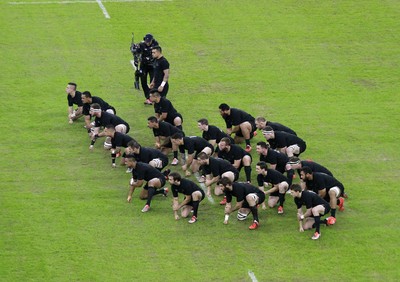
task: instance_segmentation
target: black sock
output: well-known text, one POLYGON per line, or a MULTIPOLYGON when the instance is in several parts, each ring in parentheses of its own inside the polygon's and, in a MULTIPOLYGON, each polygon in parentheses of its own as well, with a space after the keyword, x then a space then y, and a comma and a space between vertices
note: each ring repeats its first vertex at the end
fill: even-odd
POLYGON ((193 213, 193 217, 194 215, 197 219, 197 214, 199 205, 199 201, 192 201, 193 213))
POLYGON ((283 205, 285 201, 285 193, 281 194, 283 193, 279 193, 279 205, 283 207, 283 205))
POLYGON ((258 211, 257 206, 252 206, 254 207, 250 207, 251 213, 252 211, 253 218, 255 221, 259 222, 258 215, 258 211))
POLYGON ((183 131, 182 125, 178 125, 180 126, 175 126, 182 131, 183 131))
POLYGON ((337 205, 341 204, 340 203, 340 200, 338 198, 337 200, 337 205))
POLYGON ((153 197, 156 191, 154 187, 148 187, 148 196, 146 204, 150 206, 152 197, 153 197))
POLYGON ((293 177, 295 173, 293 169, 291 169, 286 172, 287 174, 288 181, 289 187, 290 187, 292 183, 293 177))
POLYGON ((320 216, 316 216, 314 217, 315 221, 316 232, 320 233, 320 216))
POLYGON ((336 213, 336 209, 331 209, 331 216, 334 217, 335 217, 336 213))
POLYGON ((252 169, 251 166, 245 166, 244 169, 246 177, 246 181, 251 182, 251 173, 252 169))
POLYGON ((250 145, 250 139, 245 139, 246 146, 247 145, 251 146, 250 145))
POLYGON ((173 151, 173 157, 176 159, 178 159, 178 151, 173 151))

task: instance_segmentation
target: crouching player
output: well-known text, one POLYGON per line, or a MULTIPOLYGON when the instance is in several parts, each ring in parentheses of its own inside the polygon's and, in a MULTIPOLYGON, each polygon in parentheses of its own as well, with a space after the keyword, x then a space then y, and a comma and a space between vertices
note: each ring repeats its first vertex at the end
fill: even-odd
POLYGON ((229 217, 232 212, 238 210, 238 214, 237 218, 240 220, 245 220, 250 212, 252 213, 253 217, 253 223, 249 227, 250 231, 259 228, 259 222, 257 206, 265 201, 265 194, 259 189, 251 184, 245 183, 232 182, 229 178, 223 177, 218 183, 222 188, 226 196, 225 217, 224 224, 228 224, 229 217), (236 205, 232 208, 231 206, 232 196, 236 197, 236 205))
POLYGON ((181 216, 185 218, 189 215, 193 209, 193 215, 188 222, 192 224, 197 221, 197 215, 198 211, 199 203, 204 199, 205 195, 204 191, 193 182, 187 179, 182 179, 181 175, 176 172, 171 172, 168 177, 169 183, 171 184, 171 188, 173 195, 173 208, 175 219, 178 220, 179 218, 178 212, 181 208, 181 216), (178 198, 178 193, 181 193, 185 195, 184 199, 180 204, 178 198))
MULTIPOLYGON (((293 184, 291 187, 291 194, 294 198, 294 201, 297 207, 298 211, 297 216, 299 223, 299 231, 303 232, 314 227, 315 227, 315 232, 311 239, 316 240, 321 236, 320 230, 321 216, 328 214, 330 210, 330 206, 328 202, 323 199, 315 193, 311 191, 305 190, 303 192, 301 186, 298 184, 293 184), (307 210, 303 215, 302 206, 305 205, 307 210)), ((324 219, 323 223, 327 223, 324 219)))
POLYGON ((141 200, 147 199, 146 204, 142 210, 142 212, 148 212, 150 209, 151 201, 154 195, 161 194, 167 197, 168 189, 162 188, 165 184, 166 180, 164 175, 158 170, 150 165, 146 163, 137 162, 135 158, 131 157, 126 158, 126 163, 127 167, 132 168, 132 177, 130 181, 130 189, 128 194, 127 201, 130 203, 132 199, 132 195, 134 191, 137 187, 141 187, 146 180, 147 182, 141 192, 139 196, 141 200))

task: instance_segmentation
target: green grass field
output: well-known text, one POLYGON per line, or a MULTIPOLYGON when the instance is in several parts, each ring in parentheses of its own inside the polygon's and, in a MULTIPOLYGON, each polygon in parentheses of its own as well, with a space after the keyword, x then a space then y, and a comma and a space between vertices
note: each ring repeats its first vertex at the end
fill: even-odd
MULTIPOLYGON (((400 5, 398 1, 216 1, 102 2, 111 18, 106 19, 97 3, 76 2, 60 3, 23 2, 19 5, 1 1, 1 84, 2 112, 1 116, 0 259, 0 281, 251 281, 250 270, 259 281, 395 281, 400 280, 398 189, 400 158, 397 139, 400 123, 399 105, 400 71, 400 5), (311 158, 329 168, 344 185, 349 196, 345 212, 339 213, 336 225, 321 229, 322 237, 317 241, 311 241, 312 231, 299 233, 293 199, 288 194, 283 217, 272 210, 260 211, 260 229, 248 231, 249 222, 232 220, 228 226, 223 225, 223 208, 204 200, 200 206, 198 223, 191 225, 185 220, 174 221, 170 198, 155 197, 150 213, 141 214, 144 202, 139 200, 137 190, 132 204, 126 203, 129 179, 124 167, 111 168, 109 152, 104 152, 99 141, 93 153, 88 151, 89 141, 81 121, 69 126, 67 120, 66 83, 75 80, 80 91, 88 90, 116 106, 119 115, 131 124, 130 135, 146 146, 153 146, 153 135, 147 127, 147 117, 153 114, 152 108, 143 105, 143 94, 133 88, 133 73, 129 49, 132 31, 138 40, 150 31, 159 42, 171 66, 169 98, 184 117, 184 128, 187 135, 200 135, 195 122, 204 116, 213 124, 224 127, 217 105, 224 102, 258 116, 289 125, 307 142, 308 148, 302 158, 311 158)), ((259 159, 253 149, 253 164, 259 159)), ((251 143, 263 140, 259 134, 251 143)))

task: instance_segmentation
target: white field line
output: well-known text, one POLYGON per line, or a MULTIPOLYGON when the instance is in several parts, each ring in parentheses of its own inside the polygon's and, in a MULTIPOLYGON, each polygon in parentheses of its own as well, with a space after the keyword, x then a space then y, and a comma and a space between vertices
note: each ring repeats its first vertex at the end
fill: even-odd
POLYGON ((250 277, 252 281, 253 282, 258 282, 258 281, 254 274, 251 270, 248 270, 248 274, 250 277))
POLYGON ((104 15, 106 19, 110 19, 110 16, 107 11, 105 7, 101 1, 102 0, 96 0, 96 1, 98 4, 104 15))
MULTIPOLYGON (((61 1, 46 1, 26 2, 8 2, 8 4, 13 5, 31 5, 50 4, 66 4, 87 3, 96 3, 99 1, 95 0, 75 0, 77 1, 71 0, 65 0, 61 1)), ((170 2, 174 0, 105 0, 101 2, 113 2, 117 3, 130 2, 170 2)))

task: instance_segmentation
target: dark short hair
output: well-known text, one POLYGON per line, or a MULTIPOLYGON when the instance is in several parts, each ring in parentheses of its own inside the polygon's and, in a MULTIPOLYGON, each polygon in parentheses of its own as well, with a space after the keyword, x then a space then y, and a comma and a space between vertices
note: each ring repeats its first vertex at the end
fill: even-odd
POLYGON ((298 184, 292 184, 290 187, 291 190, 294 191, 301 192, 302 190, 301 186, 298 184))
POLYGON ((260 116, 261 117, 257 117, 255 120, 259 122, 266 122, 266 119, 265 118, 260 116))
POLYGON ((230 109, 229 105, 225 104, 227 103, 223 103, 219 105, 219 109, 223 111, 226 111, 230 109))
POLYGON ((209 156, 204 152, 200 152, 197 157, 197 159, 204 160, 209 159, 209 156))
POLYGON ((168 177, 172 177, 173 179, 177 181, 181 181, 182 177, 181 176, 178 172, 171 172, 168 176, 168 177))
POLYGON ((306 174, 312 174, 313 172, 311 168, 307 166, 303 167, 299 170, 302 171, 306 174))
POLYGON ((202 124, 203 125, 208 125, 209 124, 207 119, 205 118, 203 118, 197 121, 197 122, 202 124))
POLYGON ((151 49, 156 50, 157 50, 161 53, 162 53, 162 49, 161 46, 155 46, 151 49))
POLYGON ((228 145, 231 145, 231 141, 229 137, 224 137, 219 141, 221 142, 225 142, 227 146, 228 145))
POLYGON ((81 93, 83 94, 82 95, 86 96, 88 98, 92 98, 92 96, 90 92, 89 91, 85 91, 81 93))
POLYGON ((132 140, 128 142, 127 145, 129 147, 136 148, 140 148, 141 146, 136 140, 132 140))
POLYGON ((261 169, 265 169, 265 171, 268 167, 267 163, 263 161, 261 161, 256 164, 256 165, 260 167, 261 169))
POLYGON ((217 184, 220 185, 224 186, 225 188, 228 185, 232 185, 233 183, 228 177, 224 177, 218 181, 217 184))
POLYGON ((158 119, 154 116, 152 116, 147 119, 147 120, 153 123, 158 123, 158 119))
POLYGON ((160 93, 159 93, 157 88, 153 88, 151 89, 150 90, 150 94, 156 94, 153 96, 157 96, 160 97, 161 96, 160 93))
POLYGON ((68 85, 70 85, 74 86, 75 91, 77 88, 77 84, 73 82, 69 82, 68 85))
POLYGON ((177 132, 175 133, 169 138, 174 139, 183 139, 183 134, 181 132, 177 132))
POLYGON ((263 141, 261 141, 256 144, 257 145, 265 149, 271 148, 270 147, 270 145, 263 141))

